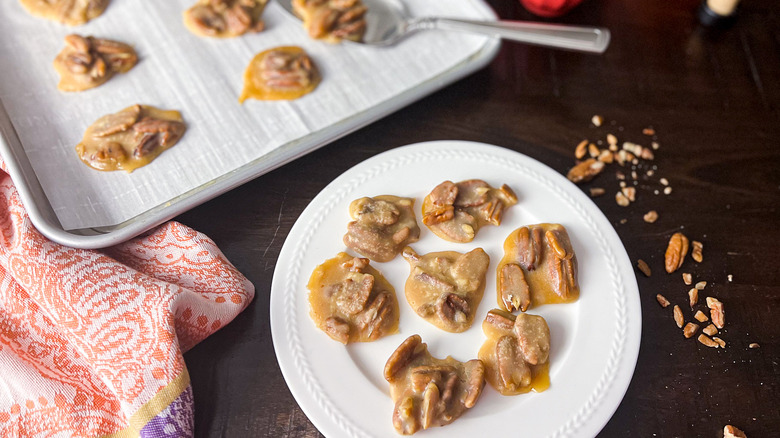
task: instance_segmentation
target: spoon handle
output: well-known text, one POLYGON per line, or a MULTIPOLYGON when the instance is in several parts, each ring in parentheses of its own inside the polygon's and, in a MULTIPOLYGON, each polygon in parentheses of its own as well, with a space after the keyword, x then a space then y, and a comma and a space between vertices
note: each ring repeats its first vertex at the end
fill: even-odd
POLYGON ((610 34, 609 29, 597 27, 564 25, 502 20, 493 22, 430 17, 422 19, 417 23, 420 28, 433 28, 443 30, 468 32, 501 37, 501 38, 536 45, 603 54, 609 44, 610 34))

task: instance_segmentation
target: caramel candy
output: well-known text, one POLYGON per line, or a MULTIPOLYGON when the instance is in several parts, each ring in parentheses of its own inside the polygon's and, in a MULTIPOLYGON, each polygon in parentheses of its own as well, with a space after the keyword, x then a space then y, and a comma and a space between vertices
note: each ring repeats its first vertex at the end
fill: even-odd
POLYGON ((387 361, 384 371, 384 377, 390 384, 391 397, 394 403, 392 419, 395 428, 400 434, 409 435, 421 430, 450 424, 475 405, 484 387, 484 378, 485 370, 481 361, 476 359, 463 363, 449 357, 445 359, 437 359, 431 356, 419 335, 413 335, 405 340, 395 351, 387 361))
POLYGON ((119 112, 101 117, 87 129, 81 142, 76 147, 76 151, 83 162, 93 168, 104 171, 123 170, 130 172, 149 163, 165 150, 175 145, 187 129, 178 111, 160 109, 150 106, 136 104, 119 112))
POLYGON ((301 97, 313 91, 318 85, 321 79, 319 72, 314 64, 302 48, 295 46, 285 46, 267 50, 256 55, 251 61, 244 74, 244 88, 238 101, 243 103, 248 97, 260 100, 293 100, 301 97))
POLYGON ((335 257, 316 267, 311 276, 307 287, 309 291, 310 315, 316 325, 333 339, 344 344, 373 341, 398 331, 399 313, 397 300, 394 289, 378 271, 369 265, 369 259, 353 257, 346 253, 342 252, 335 257))
POLYGON ((109 3, 109 0, 21 0, 21 4, 30 14, 72 26, 82 25, 95 18, 101 15, 109 3))
POLYGON ((473 240, 479 228, 485 225, 499 225, 505 209, 517 203, 517 198, 514 192, 506 185, 498 189, 493 188, 484 181, 475 179, 454 183, 446 181, 438 185, 424 200, 422 208, 423 223, 431 229, 437 236, 452 242, 466 243, 473 240))
POLYGON ((138 59, 135 50, 129 45, 115 41, 71 34, 65 37, 65 47, 56 57, 53 64, 55 69, 61 77, 58 87, 61 91, 81 91, 99 86, 107 81, 116 73, 125 73, 135 66, 138 59))
POLYGON ((372 198, 366 197, 360 198, 352 202, 349 208, 350 215, 355 221, 348 223, 348 230, 343 240, 347 247, 372 260, 380 262, 387 262, 393 259, 403 248, 419 239, 420 229, 417 224, 413 209, 414 199, 408 198, 402 198, 390 195, 383 195, 372 198))
POLYGON ((311 38, 323 40, 332 43, 338 43, 343 40, 361 41, 366 30, 366 24, 365 15, 367 10, 361 0, 292 0, 293 11, 303 20, 303 26, 311 38))
POLYGON ((576 301, 579 296, 579 288, 577 280, 577 260, 566 230, 562 225, 545 223, 518 228, 507 237, 504 244, 504 255, 497 268, 497 292, 498 304, 501 309, 513 312, 517 310, 525 311, 530 307, 550 303, 566 303, 576 301))
POLYGON ((264 30, 264 22, 260 19, 268 0, 200 0, 183 14, 184 25, 194 34, 207 37, 227 38, 239 36, 247 33, 258 32, 264 30))
POLYGON ((503 310, 495 309, 489 312, 482 326, 487 339, 479 351, 479 357, 486 367, 486 381, 503 395, 516 395, 531 391, 542 392, 550 386, 549 372, 550 332, 546 321, 540 316, 525 314, 514 315, 503 310))
POLYGON ((410 263, 410 274, 406 282, 405 291, 408 303, 417 314, 428 322, 446 331, 456 333, 465 331, 472 325, 475 314, 484 293, 486 272, 489 264, 489 257, 480 247, 464 254, 455 251, 435 252, 420 256, 408 246, 401 255, 410 263))

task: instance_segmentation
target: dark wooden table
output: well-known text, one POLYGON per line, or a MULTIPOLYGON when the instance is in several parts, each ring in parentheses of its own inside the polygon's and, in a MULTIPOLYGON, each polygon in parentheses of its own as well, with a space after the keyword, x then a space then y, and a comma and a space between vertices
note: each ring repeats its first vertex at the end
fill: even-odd
MULTIPOLYGON (((724 424, 737 425, 751 437, 780 436, 780 213, 780 3, 773 0, 744 1, 735 26, 716 34, 696 26, 696 1, 590 0, 557 21, 604 26, 612 29, 612 45, 602 57, 506 43, 489 67, 390 116, 180 216, 179 220, 211 236, 234 264, 256 285, 255 301, 233 322, 185 354, 195 391, 197 436, 311 437, 320 435, 290 395, 276 360, 269 325, 269 293, 276 260, 288 232, 309 201, 332 180, 352 166, 379 153, 406 144, 439 139, 460 139, 491 143, 519 151, 565 174, 574 163, 574 147, 583 139, 599 140, 611 132, 623 140, 649 145, 652 139, 641 131, 652 126, 661 148, 655 151, 655 174, 640 174, 636 201, 628 207, 617 206, 614 195, 619 189, 615 164, 582 189, 604 187, 607 194, 593 199, 616 228, 632 260, 645 259, 654 271, 649 279, 637 271, 643 317, 641 349, 634 376, 623 401, 599 436, 721 437, 724 424), (671 307, 662 309, 654 298, 660 292, 676 303, 686 303, 688 289, 679 275, 683 270, 708 283, 705 294, 717 296, 726 306, 725 349, 711 349, 684 337, 673 321, 671 307), (704 262, 687 261, 684 269, 670 276, 663 271, 663 254, 670 235, 681 228, 690 238, 704 242, 704 262), (651 225, 642 219, 648 210, 656 210, 661 217, 651 225), (664 188, 659 178, 667 178, 673 191, 667 195, 653 193, 664 188), (596 113, 606 118, 599 129, 590 123, 596 113)), ((509 19, 535 19, 514 0, 490 0, 500 17, 509 19)))

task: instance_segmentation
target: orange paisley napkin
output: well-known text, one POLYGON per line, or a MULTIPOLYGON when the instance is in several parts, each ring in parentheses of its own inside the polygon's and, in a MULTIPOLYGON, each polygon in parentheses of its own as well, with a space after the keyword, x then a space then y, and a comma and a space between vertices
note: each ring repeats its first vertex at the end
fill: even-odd
POLYGON ((39 233, 32 225, 9 175, 0 171, 0 437, 102 436, 185 437, 193 435, 193 399, 183 353, 230 321, 247 306, 254 296, 254 286, 227 261, 211 239, 181 224, 172 221, 145 235, 104 250, 80 250, 53 243, 39 233))

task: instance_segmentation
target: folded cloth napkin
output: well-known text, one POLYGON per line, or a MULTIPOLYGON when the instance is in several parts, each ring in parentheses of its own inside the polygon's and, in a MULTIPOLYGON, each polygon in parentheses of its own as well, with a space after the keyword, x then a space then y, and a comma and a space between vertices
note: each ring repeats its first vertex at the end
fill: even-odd
POLYGON ((182 353, 232 320, 254 298, 254 286, 233 267, 208 237, 173 221, 128 242, 100 251, 69 248, 50 241, 34 229, 9 176, 0 171, 0 437, 132 436, 151 437, 185 437, 193 435, 193 395, 182 353))

